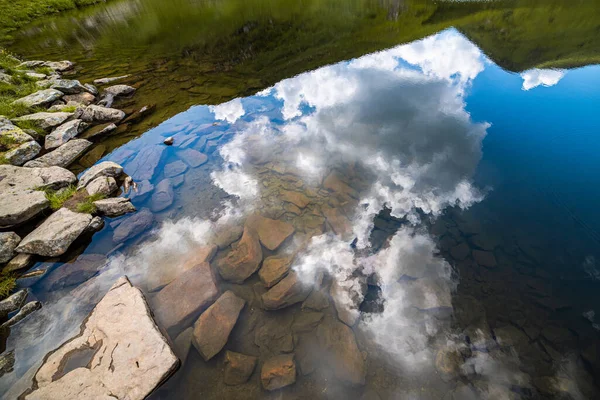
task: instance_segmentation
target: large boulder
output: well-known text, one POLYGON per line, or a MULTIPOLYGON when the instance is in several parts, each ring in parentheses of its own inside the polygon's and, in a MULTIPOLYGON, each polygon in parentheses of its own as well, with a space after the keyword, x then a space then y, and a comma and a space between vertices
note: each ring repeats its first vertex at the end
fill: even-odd
POLYGON ((74 139, 76 140, 71 140, 52 151, 34 160, 29 161, 24 165, 27 167, 48 167, 52 166, 67 167, 80 157, 92 144, 92 143, 84 139, 74 139))
POLYGON ((12 232, 0 232, 0 264, 10 261, 15 255, 15 250, 21 239, 16 233, 12 232))
POLYGON ((154 222, 154 217, 151 211, 146 208, 142 208, 139 212, 135 213, 128 217, 116 227, 113 233, 113 243, 119 243, 131 239, 148 230, 149 230, 154 222))
POLYGON ((261 370, 261 382, 263 387, 267 390, 272 391, 295 383, 296 379, 296 367, 294 359, 294 354, 283 354, 281 355, 275 356, 265 361, 261 370))
POLYGON ((217 301, 204 312, 203 312, 194 325, 193 344, 203 358, 207 361, 220 352, 225 345, 242 309, 246 301, 238 297, 232 291, 227 291, 221 295, 217 301))
POLYGON ((37 142, 33 141, 29 141, 22 144, 17 147, 10 150, 4 153, 4 157, 10 164, 18 166, 22 165, 31 160, 38 155, 41 150, 41 146, 37 142))
POLYGON ((86 92, 86 88, 77 80, 63 79, 58 79, 53 81, 51 88, 58 90, 66 94, 77 94, 82 92, 86 92))
POLYGON ((363 385, 365 382, 366 368, 364 360, 356 342, 354 334, 351 328, 340 322, 332 319, 328 319, 317 327, 317 336, 322 356, 329 369, 337 378, 346 383, 357 385, 363 385))
POLYGON ((207 262, 203 262, 184 272, 162 289, 153 299, 154 309, 155 314, 159 322, 167 329, 177 326, 198 314, 212 302, 218 293, 214 278, 211 271, 210 266, 207 262))
POLYGON ((253 215, 248 218, 245 225, 257 233, 261 244, 270 250, 275 250, 289 237, 293 234, 295 230, 293 226, 287 222, 271 219, 257 215, 253 215))
POLYGON ((27 107, 43 107, 47 106, 55 101, 59 99, 63 96, 63 92, 55 89, 44 89, 14 101, 12 104, 17 105, 17 104, 26 106, 27 107))
POLYGON ((79 119, 75 119, 67 122, 59 126, 53 130, 50 134, 46 136, 44 146, 46 150, 54 149, 66 143, 71 139, 75 137, 81 133, 88 125, 79 119))
POLYGON ((300 280, 297 275, 297 273, 290 273, 268 291, 262 295, 263 304, 265 309, 270 310, 275 310, 287 307, 297 303, 302 302, 307 298, 310 291, 300 280))
POLYGON ((173 187, 171 183, 170 179, 166 178, 157 184, 155 189, 151 197, 151 202, 150 207, 153 212, 161 211, 167 208, 172 204, 174 200, 174 196, 173 187))
POLYGON ((75 182, 76 178, 74 174, 67 170, 60 167, 38 168, 27 168, 5 165, 0 165, 0 219, 0 227, 7 227, 23 223, 33 218, 49 207, 49 203, 43 191, 39 190, 48 188, 57 190, 75 182))
POLYGON ((13 119, 14 122, 25 122, 25 121, 34 123, 38 127, 45 130, 49 130, 62 124, 68 120, 69 118, 73 116, 73 113, 63 112, 40 112, 32 114, 26 115, 13 119))
POLYGON ((94 204, 100 214, 113 218, 127 213, 135 212, 137 208, 126 198, 119 197, 115 198, 112 198, 95 201, 94 204))
POLYGON ((223 258, 217 261, 217 267, 221 276, 226 280, 237 283, 241 283, 253 274, 258 268, 262 259, 262 250, 258 239, 255 233, 246 227, 241 239, 237 244, 232 245, 232 250, 223 258))
POLYGON ((224 383, 228 385, 237 385, 245 383, 253 372, 256 365, 257 359, 256 357, 246 355, 229 351, 225 351, 225 355, 224 364, 225 368, 224 373, 224 383))
POLYGON ((93 218, 90 214, 73 212, 66 208, 62 208, 51 215, 38 227, 23 239, 16 249, 17 252, 52 257, 58 256, 64 254, 68 248, 81 234, 88 226, 93 218))
POLYGON ((83 121, 88 122, 102 123, 111 122, 119 122, 124 118, 126 114, 122 111, 117 109, 99 106, 100 105, 88 105, 83 111, 81 118, 83 121))
POLYGON ((123 167, 116 163, 109 161, 104 162, 100 163, 93 166, 82 174, 79 180, 78 189, 80 189, 88 185, 92 181, 97 178, 101 176, 110 177, 117 177, 121 175, 123 171, 123 167))
POLYGON ((47 356, 34 377, 33 388, 24 394, 26 399, 47 399, 51 398, 72 399, 92 398, 97 399, 144 399, 177 369, 179 361, 153 320, 151 312, 141 291, 133 286, 125 276, 116 282, 83 322, 80 333, 63 344, 47 356))

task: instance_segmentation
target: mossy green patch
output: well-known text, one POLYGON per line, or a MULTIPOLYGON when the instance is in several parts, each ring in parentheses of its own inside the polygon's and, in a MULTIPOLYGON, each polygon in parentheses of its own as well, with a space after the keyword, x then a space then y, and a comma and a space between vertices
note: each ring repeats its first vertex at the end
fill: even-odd
POLYGON ((60 209, 77 191, 76 187, 73 184, 67 187, 59 190, 58 191, 50 189, 44 189, 46 197, 50 203, 50 207, 54 210, 60 209))
POLYGON ((0 276, 0 300, 5 299, 11 292, 16 286, 16 276, 11 273, 2 273, 0 276))
POLYGON ((102 194, 95 194, 91 196, 87 196, 84 201, 77 204, 76 209, 77 212, 84 213, 94 214, 96 211, 96 206, 93 204, 94 202, 105 198, 106 196, 102 194))

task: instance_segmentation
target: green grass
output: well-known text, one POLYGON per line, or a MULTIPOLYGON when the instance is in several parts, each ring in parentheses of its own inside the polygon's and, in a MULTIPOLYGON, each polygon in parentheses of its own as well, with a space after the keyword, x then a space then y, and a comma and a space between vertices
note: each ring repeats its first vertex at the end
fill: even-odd
POLYGON ((46 131, 45 131, 37 125, 34 121, 30 120, 25 120, 21 121, 17 121, 13 124, 24 130, 29 129, 35 130, 38 134, 46 136, 46 131))
POLYGON ((60 109, 60 112, 72 112, 76 111, 77 107, 78 106, 65 106, 60 109))
POLYGON ((60 209, 66 201, 72 197, 77 191, 76 186, 71 185, 66 188, 57 191, 50 189, 41 189, 45 192, 46 196, 50 203, 50 207, 54 210, 60 209))
POLYGON ((16 99, 24 97, 41 89, 35 84, 35 79, 28 77, 25 73, 17 68, 20 61, 4 50, 0 48, 0 69, 4 69, 6 74, 11 76, 11 83, 0 82, 0 115, 12 118, 28 114, 32 112, 36 112, 36 110, 21 104, 12 104, 16 99))
POLYGON ((7 151, 11 149, 17 144, 18 144, 16 140, 13 138, 7 135, 2 135, 4 136, 0 136, 0 151, 7 151))
POLYGON ((3 165, 10 164, 8 160, 6 158, 4 154, 0 153, 0 165, 3 165))
POLYGON ((97 194, 90 196, 86 197, 84 201, 76 205, 76 211, 82 213, 94 214, 96 211, 96 207, 93 203, 93 202, 104 199, 106 196, 102 194, 97 194))
POLYGON ((5 274, 3 272, 0 276, 0 300, 5 299, 16 286, 16 278, 13 274, 9 273, 5 274))

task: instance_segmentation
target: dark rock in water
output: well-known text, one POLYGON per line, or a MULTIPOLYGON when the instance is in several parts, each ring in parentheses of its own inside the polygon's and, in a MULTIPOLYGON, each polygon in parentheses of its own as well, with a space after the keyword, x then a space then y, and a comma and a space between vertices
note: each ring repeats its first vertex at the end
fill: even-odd
POLYGON ((123 124, 137 123, 138 122, 155 111, 156 107, 155 103, 150 105, 147 105, 129 115, 123 122, 123 124))
POLYGON ((322 321, 324 313, 320 312, 316 312, 306 311, 297 314, 292 325, 292 330, 295 332, 310 332, 322 321))
POLYGON ((492 268, 497 266, 496 258, 492 252, 479 250, 473 250, 472 254, 475 261, 481 266, 489 268, 492 268))
POLYGON ((174 341, 174 350, 176 354, 180 360, 182 366, 185 365, 190 349, 192 345, 193 331, 193 327, 189 327, 179 334, 174 341))
POLYGON ((95 139, 109 134, 117 129, 117 125, 113 123, 105 123, 105 124, 93 126, 93 127, 85 131, 81 136, 81 138, 88 139, 95 139))
POLYGON ((163 141, 163 144, 170 146, 173 145, 174 141, 174 138, 171 136, 167 138, 163 141))
POLYGON ((264 308, 268 310, 275 310, 287 307, 305 300, 309 294, 310 290, 304 286, 297 276, 297 274, 293 272, 289 274, 262 296, 264 308))
POLYGON ((21 289, 0 302, 0 319, 6 318, 8 314, 17 310, 22 307, 27 297, 27 289, 21 289))
POLYGON ((208 161, 208 157, 204 154, 196 150, 192 149, 186 149, 178 152, 178 157, 191 167, 194 168, 198 167, 204 164, 208 161))
POLYGON ((226 280, 237 283, 241 283, 253 274, 258 268, 262 259, 262 250, 259 241, 254 232, 247 228, 243 232, 242 238, 238 243, 232 246, 232 250, 223 258, 217 261, 217 267, 221 276, 226 280))
POLYGON ((220 352, 225 345, 242 309, 243 309, 246 301, 238 297, 232 291, 226 291, 215 303, 202 313, 194 325, 194 331, 193 344, 203 358, 207 361, 220 352))
POLYGON ((164 151, 165 147, 161 145, 155 145, 143 147, 135 157, 135 158, 127 163, 125 167, 127 174, 137 181, 150 180, 153 178, 156 169, 159 164, 164 151))
POLYGON ((272 287, 287 275, 290 269, 292 260, 288 257, 271 256, 265 259, 259 271, 259 277, 261 281, 268 288, 272 287))
POLYGON ((262 358, 269 357, 283 353, 291 353, 294 349, 294 340, 292 334, 291 326, 293 319, 293 315, 272 316, 266 313, 256 328, 254 338, 254 344, 259 347, 262 358))
POLYGON ((210 266, 207 262, 203 262, 184 272, 162 289, 153 299, 154 308, 154 312, 159 322, 167 329, 177 326, 196 315, 212 303, 218 292, 210 266))
POLYGON ((188 168, 187 165, 180 160, 165 165, 164 170, 164 176, 167 178, 171 178, 182 174, 187 171, 188 168))
POLYGON ((96 79, 92 82, 96 85, 103 85, 124 79, 130 76, 129 74, 125 75, 113 77, 108 77, 96 79))
POLYGON ((6 327, 10 327, 16 324, 27 317, 29 315, 43 306, 39 301, 33 301, 24 305, 16 315, 15 315, 6 322, 1 325, 2 328, 6 327))
POLYGON ((436 368, 443 380, 448 381, 457 378, 461 372, 461 367, 465 361, 461 352, 456 346, 444 346, 437 351, 435 362, 436 368))
POLYGON ((328 297, 325 293, 319 290, 313 290, 306 300, 302 303, 302 309, 311 309, 319 311, 325 309, 329 306, 329 302, 328 297))
POLYGON ((128 217, 115 228, 113 235, 113 243, 119 243, 135 237, 143 232, 147 231, 152 225, 154 221, 154 217, 151 211, 147 208, 143 208, 138 212, 128 217))
POLYGON ((264 389, 272 391, 293 384, 296 380, 296 367, 293 354, 284 354, 282 355, 276 356, 266 360, 261 369, 261 382, 264 389))
POLYGON ((450 252, 453 258, 458 261, 462 261, 468 257, 470 253, 470 249, 467 243, 465 242, 461 242, 461 243, 451 249, 450 252))
POLYGON ((49 291, 60 290, 64 288, 78 285, 88 280, 98 274, 99 270, 106 264, 107 260, 106 256, 99 254, 85 254, 80 256, 77 260, 71 263, 66 263, 53 270, 42 282, 43 287, 49 291))
POLYGON ((169 207, 173 202, 174 198, 174 194, 172 185, 169 179, 163 179, 156 187, 154 192, 151 197, 151 205, 150 207, 153 212, 161 211, 169 207))
POLYGON ((241 225, 232 225, 234 226, 229 226, 225 228, 221 231, 216 234, 215 243, 221 251, 222 250, 229 246, 234 242, 240 239, 244 231, 244 227, 241 225))
POLYGON ((310 203, 310 199, 307 196, 300 192, 292 191, 281 191, 281 198, 282 200, 293 204, 298 207, 302 209, 306 207, 310 203))
POLYGON ((229 351, 226 350, 224 362, 225 367, 224 378, 224 383, 228 385, 238 385, 246 382, 252 373, 256 365, 257 359, 256 357, 246 355, 229 351))
POLYGON ((16 233, 12 232, 0 232, 0 264, 8 261, 12 259, 16 253, 15 254, 15 250, 21 240, 21 239, 16 233))
POLYGON ((289 237, 293 234, 295 230, 293 226, 287 222, 271 219, 257 215, 249 216, 246 222, 246 227, 247 227, 257 233, 261 244, 270 250, 275 250, 289 237))
POLYGON ((466 327, 479 320, 486 320, 486 315, 485 308, 481 302, 472 296, 456 296, 453 298, 454 302, 454 315, 461 327, 466 327))
POLYGON ((328 319, 319 325, 317 329, 317 336, 322 353, 329 369, 339 379, 344 382, 355 385, 361 385, 365 384, 366 367, 361 353, 359 349, 353 332, 351 328, 341 322, 332 319, 328 319))

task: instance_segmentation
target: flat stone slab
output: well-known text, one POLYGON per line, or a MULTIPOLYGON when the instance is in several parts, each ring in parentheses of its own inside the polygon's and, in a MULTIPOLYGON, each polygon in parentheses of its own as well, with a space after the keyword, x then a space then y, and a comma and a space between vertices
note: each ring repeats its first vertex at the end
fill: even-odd
POLYGON ((113 234, 113 243, 119 243, 137 236, 143 232, 149 230, 154 222, 154 217, 150 210, 145 207, 138 212, 131 215, 116 227, 113 234))
POLYGON ((99 213, 106 216, 111 218, 119 216, 128 213, 135 212, 137 208, 126 198, 119 197, 115 198, 112 198, 95 201, 94 203, 99 213))
POLYGON ((66 122, 74 113, 62 112, 39 112, 32 114, 26 115, 13 119, 14 122, 30 121, 40 128, 45 130, 49 130, 66 122))
POLYGON ((24 165, 27 167, 48 167, 53 166, 66 167, 73 163, 78 158, 93 144, 85 139, 75 139, 69 141, 56 149, 34 160, 29 161, 24 165))
POLYGON ((275 250, 289 237, 295 232, 294 226, 286 222, 272 219, 256 215, 253 215, 248 218, 245 225, 257 233, 261 244, 270 250, 275 250))
POLYGON ((44 89, 14 101, 13 104, 20 104, 24 105, 28 107, 41 107, 46 106, 55 101, 59 99, 63 96, 63 92, 55 89, 44 89))
POLYGON ((255 232, 245 227, 241 240, 232 246, 232 250, 223 258, 217 261, 217 267, 221 276, 226 280, 237 283, 241 283, 252 275, 258 268, 262 259, 262 248, 255 232))
POLYGON ((156 325, 141 291, 133 286, 125 276, 116 282, 83 323, 80 334, 71 339, 49 354, 34 377, 34 389, 24 393, 26 399, 122 399, 144 399, 177 369, 179 361, 156 325))
POLYGON ((93 218, 90 214, 73 212, 65 208, 61 208, 49 217, 38 227, 23 239, 16 249, 17 252, 52 257, 61 255, 65 253, 70 245, 79 237, 88 226, 93 218))
POLYGON ((84 110, 81 116, 81 119, 86 122, 97 122, 101 123, 110 122, 118 122, 125 118, 126 114, 122 111, 117 109, 95 105, 88 105, 84 110))
POLYGON ((37 142, 33 141, 28 141, 11 150, 4 153, 4 157, 10 164, 19 166, 24 164, 38 155, 41 150, 41 146, 37 142))
POLYGON ((266 360, 261 369, 261 382, 264 389, 272 391, 293 384, 296 380, 296 365, 294 359, 294 354, 282 354, 266 360))
POLYGON ((59 147, 63 145, 73 138, 80 134, 88 125, 81 120, 77 119, 67 122, 55 128, 50 134, 45 137, 45 143, 44 147, 48 150, 53 149, 59 147))
POLYGON ((154 146, 148 146, 141 149, 135 157, 125 165, 125 169, 128 175, 132 177, 135 181, 151 180, 159 163, 165 148, 163 145, 156 145, 154 146))

